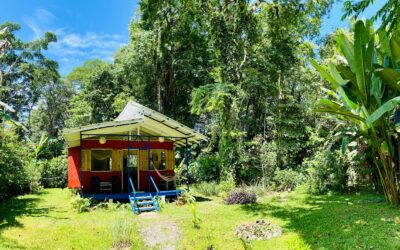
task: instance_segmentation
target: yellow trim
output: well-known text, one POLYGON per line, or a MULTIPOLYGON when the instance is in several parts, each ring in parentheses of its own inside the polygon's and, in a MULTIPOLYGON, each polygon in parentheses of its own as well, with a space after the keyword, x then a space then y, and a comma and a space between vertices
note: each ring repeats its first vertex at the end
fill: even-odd
POLYGON ((123 151, 121 150, 112 150, 112 165, 111 167, 112 171, 120 171, 122 170, 123 162, 123 151))
POLYGON ((91 150, 82 150, 82 171, 91 171, 91 150))

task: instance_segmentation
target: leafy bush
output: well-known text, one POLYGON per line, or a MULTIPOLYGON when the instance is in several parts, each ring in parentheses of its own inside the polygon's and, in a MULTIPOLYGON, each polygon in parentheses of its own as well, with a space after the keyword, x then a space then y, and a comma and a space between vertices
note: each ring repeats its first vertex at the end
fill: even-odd
POLYGON ((199 193, 206 196, 218 196, 221 191, 221 189, 220 185, 215 182, 204 182, 196 184, 195 183, 194 189, 199 193))
POLYGON ((26 184, 30 192, 35 192, 41 189, 41 181, 40 183, 42 169, 46 168, 45 167, 45 162, 43 161, 37 161, 36 159, 32 158, 28 158, 28 159, 24 161, 24 170, 26 174, 25 179, 26 184))
POLYGON ((62 155, 62 156, 57 157, 47 161, 43 161, 45 162, 41 175, 42 175, 41 180, 42 185, 46 188, 63 188, 67 186, 67 178, 68 160, 66 156, 62 155))
POLYGON ((262 174, 261 184, 266 188, 272 189, 272 187, 274 184, 273 180, 275 175, 277 163, 276 161, 277 157, 277 148, 275 142, 270 142, 272 143, 265 143, 261 146, 260 153, 260 163, 262 174))
POLYGON ((281 170, 277 169, 274 177, 274 181, 276 185, 276 190, 279 191, 294 190, 303 180, 303 178, 301 174, 291 169, 289 169, 281 170))
POLYGON ((203 182, 213 182, 218 181, 220 180, 221 164, 218 154, 210 154, 212 155, 201 154, 197 159, 196 161, 192 163, 189 169, 189 173, 191 178, 191 181, 196 183, 203 182))
POLYGON ((341 153, 340 150, 336 151, 323 150, 316 153, 312 159, 306 160, 303 164, 306 169, 308 176, 307 185, 308 183, 308 191, 312 193, 325 193, 330 190, 337 191, 343 191, 346 187, 348 177, 347 170, 350 164, 346 156, 341 153))
POLYGON ((228 193, 227 197, 224 200, 226 205, 227 204, 246 204, 255 203, 257 199, 257 195, 245 189, 237 189, 228 193))
POLYGON ((91 200, 86 198, 81 198, 80 196, 76 196, 71 203, 72 207, 79 213, 88 212, 90 209, 91 204, 91 200))
POLYGON ((25 169, 23 168, 23 164, 16 149, 21 148, 16 144, 12 143, 10 144, 4 144, 0 149, 0 200, 8 197, 17 195, 27 191, 27 188, 25 178, 25 169))
POLYGON ((244 188, 248 191, 254 193, 258 196, 262 196, 267 194, 268 190, 268 189, 263 186, 263 184, 259 183, 253 183, 255 184, 245 186, 242 188, 244 188))

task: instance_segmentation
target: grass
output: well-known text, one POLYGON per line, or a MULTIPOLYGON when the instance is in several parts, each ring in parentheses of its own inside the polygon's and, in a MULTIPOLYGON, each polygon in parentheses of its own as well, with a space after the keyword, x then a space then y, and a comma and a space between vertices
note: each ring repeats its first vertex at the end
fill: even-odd
POLYGON ((224 205, 219 197, 197 196, 197 214, 201 220, 198 228, 193 227, 191 209, 187 206, 178 207, 174 203, 164 204, 161 212, 156 217, 140 216, 133 216, 127 207, 115 209, 98 209, 85 213, 77 213, 70 205, 71 196, 67 190, 49 189, 34 195, 27 195, 9 200, 0 207, 0 248, 57 249, 109 249, 115 246, 115 232, 120 231, 119 227, 127 228, 127 224, 118 226, 114 223, 124 217, 131 227, 128 231, 130 235, 133 249, 141 249, 145 248, 137 229, 155 220, 159 223, 177 223, 180 236, 174 246, 180 249, 244 249, 246 243, 235 237, 235 229, 239 224, 264 219, 282 226, 284 231, 282 236, 266 241, 253 241, 247 249, 400 249, 400 209, 390 207, 384 203, 381 196, 372 194, 358 194, 311 196, 299 191, 290 193, 271 194, 261 199, 256 205, 224 205))
POLYGON ((0 249, 111 249, 113 245, 118 244, 112 237, 115 220, 121 217, 130 222, 131 230, 132 248, 141 248, 143 245, 140 237, 138 236, 136 220, 127 208, 111 209, 98 209, 85 213, 78 213, 70 204, 73 199, 70 192, 66 189, 46 189, 36 194, 26 195, 11 199, 2 204, 0 208, 0 249))

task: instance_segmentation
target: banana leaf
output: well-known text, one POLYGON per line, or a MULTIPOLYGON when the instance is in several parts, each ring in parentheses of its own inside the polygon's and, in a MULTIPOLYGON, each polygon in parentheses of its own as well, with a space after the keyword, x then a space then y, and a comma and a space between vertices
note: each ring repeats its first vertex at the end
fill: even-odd
POLYGON ((375 99, 378 105, 380 106, 381 104, 383 94, 382 87, 382 83, 379 78, 379 77, 374 74, 373 74, 371 78, 371 86, 370 93, 375 99))
POLYGON ((375 72, 388 86, 397 91, 400 91, 400 84, 398 84, 400 80, 400 75, 396 70, 389 68, 378 68, 380 69, 376 69, 375 72))
POLYGON ((390 46, 392 57, 393 59, 396 64, 400 62, 400 39, 396 36, 394 35, 390 40, 390 46))
POLYGON ((386 102, 381 106, 366 119, 366 123, 369 125, 373 124, 374 122, 378 120, 384 115, 388 112, 393 111, 400 102, 400 96, 393 98, 390 100, 386 102))
POLYGON ((347 38, 345 34, 342 33, 338 35, 336 39, 338 48, 342 54, 346 59, 350 68, 352 69, 350 70, 354 72, 356 71, 354 55, 354 46, 352 42, 347 38))
MULTIPOLYGON (((355 75, 348 66, 342 65, 338 65, 337 68, 344 80, 345 79, 350 81, 355 85, 353 86, 358 86, 356 85, 357 83, 356 77, 355 75)), ((358 88, 353 89, 356 90, 357 90, 358 93, 358 88)))
POLYGON ((327 99, 320 99, 316 105, 314 109, 318 112, 324 113, 328 113, 343 116, 341 117, 347 118, 357 123, 361 122, 365 122, 365 119, 358 115, 351 112, 344 107, 340 105, 339 104, 327 99))
POLYGON ((322 87, 321 86, 321 90, 330 96, 334 97, 336 100, 340 100, 340 97, 332 90, 322 87))
POLYGON ((339 86, 339 85, 331 75, 325 68, 321 66, 314 60, 310 60, 310 62, 315 69, 320 72, 321 76, 327 80, 332 85, 332 89, 336 90, 339 86))
MULTIPOLYGON (((362 94, 362 99, 365 100, 368 98, 367 93, 366 85, 365 74, 366 69, 365 64, 366 55, 364 47, 366 41, 367 32, 363 21, 359 20, 360 21, 357 21, 355 25, 354 38, 355 38, 354 45, 354 53, 355 69, 354 71, 356 75, 357 83, 359 90, 362 94)), ((371 60, 372 62, 372 58, 371 56, 371 60)))

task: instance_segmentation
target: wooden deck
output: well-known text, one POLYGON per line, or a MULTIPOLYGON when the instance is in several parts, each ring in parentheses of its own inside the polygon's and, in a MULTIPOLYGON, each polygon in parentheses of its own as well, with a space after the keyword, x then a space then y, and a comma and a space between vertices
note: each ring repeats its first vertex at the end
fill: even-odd
MULTIPOLYGON (((109 199, 116 200, 129 200, 129 194, 127 193, 105 193, 101 194, 82 194, 81 197, 86 198, 91 198, 95 200, 111 200, 109 199)), ((168 190, 164 191, 159 191, 158 195, 161 196, 170 197, 177 196, 183 191, 181 190, 168 190)), ((137 192, 136 195, 138 197, 143 196, 156 195, 156 192, 151 193, 149 192, 137 192)))

